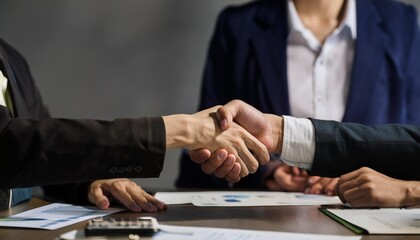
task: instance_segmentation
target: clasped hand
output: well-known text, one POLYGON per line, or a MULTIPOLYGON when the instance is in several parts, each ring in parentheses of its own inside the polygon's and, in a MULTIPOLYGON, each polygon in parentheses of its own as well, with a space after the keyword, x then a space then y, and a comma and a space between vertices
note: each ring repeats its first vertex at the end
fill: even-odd
MULTIPOLYGON (((274 115, 263 113, 242 101, 238 100, 234 100, 217 109, 217 119, 222 130, 230 129, 233 126, 240 125, 267 147, 268 151, 274 153, 281 153, 283 140, 283 117, 274 115)), ((295 167, 288 166, 277 161, 272 161, 268 166, 266 172, 272 175, 265 182, 267 188, 271 190, 279 190, 310 193, 313 194, 319 194, 334 195, 337 178, 322 178, 314 176, 309 176, 306 172, 295 167)), ((224 178, 230 182, 238 182, 242 177, 239 173, 241 165, 235 163, 235 156, 228 153, 225 149, 220 149, 215 152, 208 149, 199 149, 201 150, 191 151, 190 155, 193 161, 201 164, 202 169, 205 173, 210 174, 214 173, 218 178, 224 178)))
MULTIPOLYGON (((269 114, 264 114, 254 108, 239 100, 234 100, 221 107, 216 107, 211 109, 216 111, 217 123, 222 131, 227 132, 236 128, 241 128, 264 145, 269 152, 281 152, 282 138, 282 130, 283 118, 269 114)), ((200 149, 192 149, 195 151, 190 151, 190 156, 194 162, 201 164, 203 171, 208 174, 214 173, 218 178, 224 178, 230 182, 238 182, 245 174, 237 174, 242 168, 243 164, 236 164, 237 159, 237 155, 234 154, 225 147, 221 147, 211 149, 207 147, 200 149)))
MULTIPOLYGON (((210 152, 214 153, 221 148, 225 150, 217 152, 219 159, 225 160, 226 156, 230 156, 225 162, 235 167, 239 172, 239 177, 246 177, 249 173, 253 173, 258 169, 259 165, 263 165, 269 162, 269 154, 266 146, 254 133, 244 130, 246 129, 233 121, 228 128, 222 129, 217 119, 216 110, 220 109, 217 105, 216 107, 210 108, 192 115, 192 120, 189 120, 188 126, 192 128, 187 130, 192 133, 193 142, 187 146, 188 149, 193 150, 200 149, 204 147, 210 152)), ((203 171, 207 173, 211 172, 207 163, 202 166, 203 171)))

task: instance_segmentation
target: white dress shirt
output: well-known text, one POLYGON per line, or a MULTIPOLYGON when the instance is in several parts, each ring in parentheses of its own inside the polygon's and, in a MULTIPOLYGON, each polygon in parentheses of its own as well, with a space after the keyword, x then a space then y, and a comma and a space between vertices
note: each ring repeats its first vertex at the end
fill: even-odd
POLYGON ((347 0, 346 11, 343 20, 337 28, 328 36, 322 45, 311 31, 305 27, 299 17, 294 4, 292 0, 288 0, 288 16, 290 33, 288 37, 287 54, 288 88, 291 111, 292 116, 305 118, 310 117, 324 119, 341 121, 345 111, 350 84, 352 65, 354 57, 354 45, 356 37, 356 2, 353 0, 347 0))
POLYGON ((345 111, 350 83, 354 54, 354 46, 357 31, 356 16, 356 2, 352 0, 347 0, 346 12, 342 22, 326 39, 322 45, 310 30, 306 29, 301 21, 292 0, 288 0, 289 23, 290 33, 288 39, 287 53, 289 97, 292 115, 299 118, 284 116, 284 132, 281 159, 289 165, 299 167, 307 170, 311 170, 315 151, 315 139, 314 128, 310 120, 302 118, 310 117, 341 121, 345 111))
POLYGON ((7 79, 3 74, 1 70, 0 72, 0 105, 5 106, 6 106, 6 97, 7 83, 8 83, 7 79))
POLYGON ((307 170, 311 170, 315 153, 315 133, 314 127, 312 123, 309 119, 301 118, 296 118, 288 116, 283 116, 284 120, 283 139, 281 158, 282 161, 291 166, 295 166, 307 170))

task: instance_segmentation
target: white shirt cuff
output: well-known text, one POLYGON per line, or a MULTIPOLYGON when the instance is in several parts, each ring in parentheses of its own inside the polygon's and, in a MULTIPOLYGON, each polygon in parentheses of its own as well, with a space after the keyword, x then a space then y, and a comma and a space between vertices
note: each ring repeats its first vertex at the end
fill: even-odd
POLYGON ((308 119, 289 117, 291 116, 283 116, 284 120, 283 144, 282 147, 281 160, 289 165, 298 167, 307 170, 311 170, 315 152, 315 139, 314 128, 312 122, 308 119))

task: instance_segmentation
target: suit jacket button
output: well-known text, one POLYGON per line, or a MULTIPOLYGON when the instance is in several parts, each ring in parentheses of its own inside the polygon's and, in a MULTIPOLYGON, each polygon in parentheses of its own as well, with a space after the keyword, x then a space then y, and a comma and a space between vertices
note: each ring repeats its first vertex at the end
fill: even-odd
POLYGON ((117 169, 116 167, 113 167, 109 169, 109 173, 114 174, 116 173, 117 169))
POLYGON ((131 166, 127 166, 125 170, 127 173, 132 173, 134 168, 134 167, 130 165, 131 166))
POLYGON ((135 166, 134 169, 135 172, 138 173, 142 172, 143 168, 142 166, 135 166))
POLYGON ((124 173, 125 173, 125 167, 118 167, 117 170, 117 172, 121 174, 124 173))

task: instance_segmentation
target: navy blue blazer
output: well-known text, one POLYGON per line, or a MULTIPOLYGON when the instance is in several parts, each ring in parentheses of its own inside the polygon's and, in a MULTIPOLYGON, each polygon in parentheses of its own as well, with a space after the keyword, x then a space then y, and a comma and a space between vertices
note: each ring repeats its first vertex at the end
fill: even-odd
MULTIPOLYGON (((280 115, 290 115, 287 80, 287 39, 289 31, 287 17, 287 0, 261 0, 237 7, 229 7, 220 14, 210 45, 202 84, 200 110, 216 105, 225 103, 233 99, 241 99, 264 112, 280 115)), ((357 0, 357 36, 354 59, 347 105, 342 121, 362 123, 367 125, 389 123, 420 124, 420 36, 417 20, 417 14, 414 8, 405 4, 389 0, 357 0)), ((188 154, 183 153, 180 165, 180 174, 176 185, 180 187, 198 187, 227 188, 226 180, 220 180, 213 176, 209 176, 201 172, 199 167, 190 161, 188 154)), ((262 170, 236 183, 236 187, 251 188, 262 187, 261 178, 262 170)))

